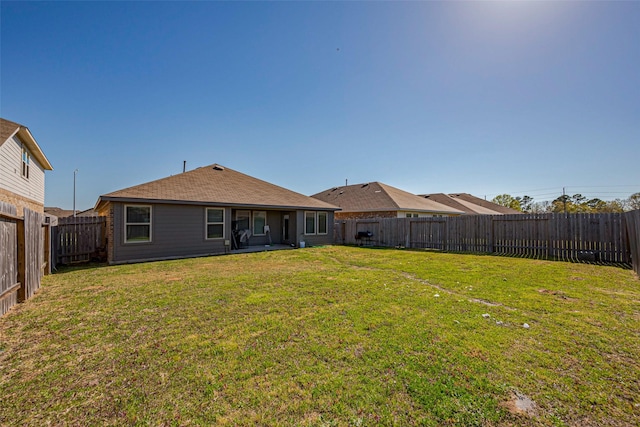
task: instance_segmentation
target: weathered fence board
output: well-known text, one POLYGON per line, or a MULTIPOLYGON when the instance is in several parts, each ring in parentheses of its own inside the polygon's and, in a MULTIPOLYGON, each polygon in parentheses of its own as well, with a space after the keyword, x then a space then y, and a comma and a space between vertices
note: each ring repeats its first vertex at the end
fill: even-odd
POLYGON ((44 256, 45 232, 43 221, 44 215, 25 208, 23 212, 23 217, 16 216, 16 207, 0 202, 0 315, 6 313, 12 306, 29 298, 39 289, 42 277, 46 268, 46 261, 44 256))
POLYGON ((634 210, 636 211, 627 212, 624 217, 627 232, 627 236, 630 249, 631 257, 633 268, 640 277, 640 210, 634 210))
MULTIPOLYGON (((24 270, 24 278, 23 285, 18 295, 19 302, 25 300, 33 296, 40 286, 42 276, 44 275, 45 264, 44 255, 44 231, 43 227, 44 221, 44 215, 40 213, 32 211, 28 209, 24 209, 24 261, 25 265, 24 270)), ((19 246, 22 239, 19 235, 19 246)))
MULTIPOLYGON (((388 218, 357 220, 341 220, 336 225, 335 242, 345 244, 362 244, 362 240, 355 237, 359 232, 371 232, 370 244, 381 246, 434 249, 459 252, 481 252, 524 257, 623 264, 630 264, 631 258, 624 214, 615 213, 597 214, 527 214, 505 215, 469 215, 454 217, 405 218, 388 218)), ((636 217, 628 216, 627 222, 633 222, 636 217)))
POLYGON ((17 294, 19 286, 17 275, 17 222, 19 218, 16 215, 17 209, 13 206, 0 201, 0 316, 7 312, 11 307, 17 303, 17 294))
POLYGON ((99 257, 100 253, 104 252, 106 243, 106 217, 69 217, 67 218, 59 218, 57 226, 53 227, 52 236, 52 257, 55 261, 56 265, 61 264, 69 264, 89 261, 94 258, 99 257))

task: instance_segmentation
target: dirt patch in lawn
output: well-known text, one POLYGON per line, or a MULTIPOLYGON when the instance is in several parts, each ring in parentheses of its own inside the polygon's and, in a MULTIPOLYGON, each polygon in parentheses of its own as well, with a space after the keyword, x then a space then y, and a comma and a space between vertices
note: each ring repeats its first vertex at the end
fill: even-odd
POLYGON ((506 408, 510 413, 518 415, 525 415, 531 417, 538 417, 538 408, 536 404, 532 399, 518 391, 514 390, 509 401, 504 404, 506 408))

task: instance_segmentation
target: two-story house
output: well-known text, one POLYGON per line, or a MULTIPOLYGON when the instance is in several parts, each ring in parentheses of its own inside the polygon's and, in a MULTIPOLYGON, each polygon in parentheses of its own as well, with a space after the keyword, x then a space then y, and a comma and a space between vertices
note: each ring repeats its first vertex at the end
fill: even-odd
POLYGON ((45 170, 52 170, 52 166, 27 127, 11 121, 0 118, 0 201, 9 203, 17 207, 17 214, 22 217, 24 207, 37 212, 44 213, 45 189, 45 170))

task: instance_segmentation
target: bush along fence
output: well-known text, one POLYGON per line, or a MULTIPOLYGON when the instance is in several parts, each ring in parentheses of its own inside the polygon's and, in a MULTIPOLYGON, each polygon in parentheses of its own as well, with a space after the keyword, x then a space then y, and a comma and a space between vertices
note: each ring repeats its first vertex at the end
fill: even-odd
POLYGON ((24 217, 16 216, 16 207, 0 201, 0 315, 6 313, 12 306, 29 298, 39 289, 42 276, 50 271, 48 262, 49 254, 49 230, 48 225, 44 223, 44 215, 24 208, 24 217))
POLYGON ((505 215, 469 215, 453 217, 403 218, 388 218, 356 220, 337 220, 334 229, 334 242, 338 244, 364 244, 387 247, 419 248, 458 252, 487 253, 536 258, 629 265, 632 261, 637 272, 638 260, 638 243, 640 227, 640 210, 628 213, 578 214, 527 214, 505 215))
POLYGON ((61 264, 70 264, 88 262, 93 260, 100 261, 106 260, 106 217, 68 217, 64 218, 58 218, 52 227, 51 237, 52 245, 52 260, 54 268, 61 264))

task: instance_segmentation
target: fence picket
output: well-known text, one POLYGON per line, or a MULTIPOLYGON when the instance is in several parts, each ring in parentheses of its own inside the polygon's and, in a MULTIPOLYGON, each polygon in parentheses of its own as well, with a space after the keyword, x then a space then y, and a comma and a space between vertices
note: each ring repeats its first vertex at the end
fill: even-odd
POLYGON ((435 249, 458 252, 481 252, 523 257, 553 259, 569 261, 595 261, 606 263, 638 264, 637 242, 640 231, 640 210, 628 213, 576 214, 470 215, 455 217, 394 218, 357 220, 353 219, 343 220, 333 229, 345 230, 344 234, 336 233, 335 243, 352 244, 361 243, 354 237, 358 232, 367 231, 373 233, 370 244, 390 247, 402 245, 409 248, 435 249))
POLYGON ((58 219, 58 224, 54 229, 52 241, 54 246, 55 260, 56 264, 67 264, 90 261, 93 257, 98 257, 100 253, 104 251, 106 243, 106 217, 68 217, 58 219))

